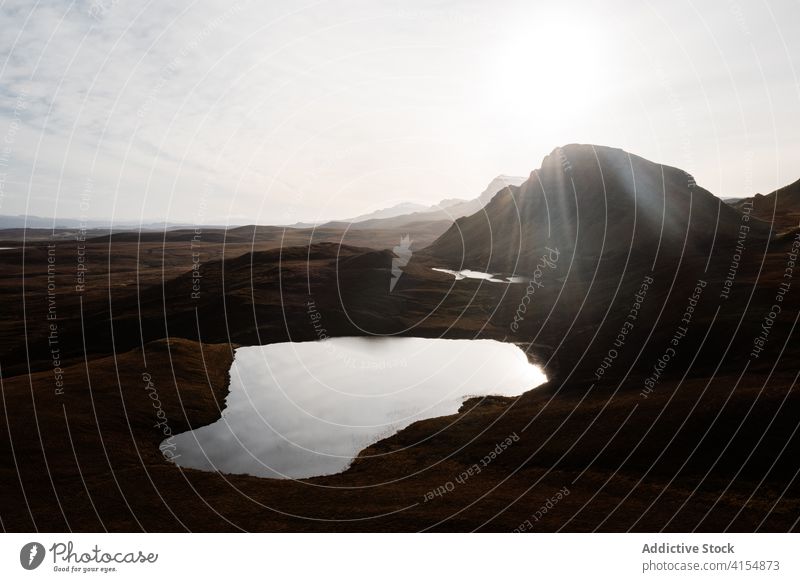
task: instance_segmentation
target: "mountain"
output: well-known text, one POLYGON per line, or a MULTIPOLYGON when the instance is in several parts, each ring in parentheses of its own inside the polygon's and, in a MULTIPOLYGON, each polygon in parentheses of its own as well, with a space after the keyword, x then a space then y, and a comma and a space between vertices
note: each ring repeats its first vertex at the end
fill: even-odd
POLYGON ((518 186, 525 182, 525 177, 503 175, 499 175, 492 180, 487 187, 478 198, 479 201, 483 207, 491 200, 494 195, 507 186, 518 186))
POLYGON ((740 211, 745 209, 747 205, 752 205, 752 214, 761 219, 768 222, 774 222, 774 227, 776 231, 791 229, 800 226, 800 180, 766 195, 757 194, 753 197, 726 201, 740 211))
MULTIPOLYGON (((483 211, 460 219, 425 251, 442 265, 488 271, 528 273, 549 247, 570 254, 584 261, 593 261, 602 256, 606 258, 681 256, 686 253, 708 255, 714 248, 734 243, 744 220, 741 213, 696 184, 693 178, 683 170, 656 163, 615 148, 592 145, 571 144, 554 150, 521 186, 507 188, 491 199, 483 211)), ((769 235, 769 226, 758 220, 749 220, 749 238, 763 238, 769 235)))
POLYGON ((424 211, 430 208, 420 204, 405 202, 394 205, 388 208, 381 209, 351 218, 342 220, 336 222, 350 222, 352 223, 378 219, 391 218, 416 212, 424 211))
MULTIPOLYGON (((476 199, 470 200, 445 200, 439 203, 438 208, 439 211, 444 211, 450 219, 455 219, 470 215, 480 211, 496 194, 508 186, 519 186, 525 181, 524 177, 501 175, 493 179, 486 188, 476 199)), ((431 209, 433 213, 438 209, 431 209)))
MULTIPOLYGON (((403 204, 348 220, 329 222, 324 226, 355 229, 371 228, 416 228, 423 224, 428 229, 433 223, 440 222, 450 224, 453 220, 479 212, 489 201, 496 194, 507 186, 519 185, 524 182, 526 178, 504 175, 500 175, 493 179, 487 187, 476 199, 468 200, 455 198, 443 200, 435 205, 399 214, 383 216, 374 216, 380 213, 388 213, 403 206, 403 204)), ((442 231, 447 227, 442 223, 442 231)), ((416 206, 409 204, 405 207, 416 206)))

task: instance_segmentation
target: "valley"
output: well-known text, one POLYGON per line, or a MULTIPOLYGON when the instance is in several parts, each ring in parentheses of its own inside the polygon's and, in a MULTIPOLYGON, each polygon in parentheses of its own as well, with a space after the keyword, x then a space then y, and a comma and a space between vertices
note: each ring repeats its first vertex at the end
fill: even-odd
POLYGON ((0 231, 0 287, 4 310, 0 318, 3 439, 0 443, 3 526, 11 531, 515 531, 794 531, 800 514, 800 404, 797 387, 799 292, 795 288, 800 229, 786 217, 773 221, 761 210, 749 214, 723 202, 682 172, 613 148, 574 144, 555 149, 523 183, 501 187, 478 212, 449 221, 409 221, 394 216, 363 229, 333 224, 307 228, 255 226, 194 230, 101 233, 78 243, 72 231, 0 231), (237 348, 321 340, 325 337, 390 337, 500 341, 518 346, 549 381, 519 395, 481 395, 466 399, 454 413, 419 420, 364 448, 344 472, 300 479, 275 479, 177 466, 159 450, 167 425, 172 435, 202 428, 220 420, 231 385, 229 374, 237 348), (405 235, 411 238, 410 258, 392 287, 394 250, 405 235), (515 283, 453 275, 464 271, 523 278, 515 283), (570 492, 543 515, 539 507, 565 488, 570 492))

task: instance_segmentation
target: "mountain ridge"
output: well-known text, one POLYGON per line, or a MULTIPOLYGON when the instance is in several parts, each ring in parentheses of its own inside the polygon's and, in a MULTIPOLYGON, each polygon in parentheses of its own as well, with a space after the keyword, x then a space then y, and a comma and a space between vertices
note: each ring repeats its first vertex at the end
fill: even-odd
POLYGON ((729 203, 735 208, 741 211, 748 205, 752 205, 752 213, 762 220, 774 223, 776 230, 781 231, 800 227, 800 179, 780 188, 766 195, 758 193, 751 197, 738 199, 729 203))
POLYGON ((496 194, 507 186, 522 183, 526 178, 501 174, 494 178, 479 196, 471 200, 461 199, 444 199, 438 204, 427 207, 426 209, 392 216, 380 217, 362 218, 366 215, 347 220, 339 220, 326 222, 323 226, 331 227, 364 228, 401 228, 405 226, 411 226, 416 223, 427 224, 438 221, 451 221, 480 211, 496 194))
POLYGON ((692 176, 683 170, 651 161, 618 148, 586 144, 570 144, 554 149, 522 185, 503 189, 479 213, 459 219, 424 251, 446 266, 496 272, 525 273, 530 271, 546 247, 566 250, 581 261, 630 256, 656 258, 692 251, 707 255, 715 248, 734 243, 743 222, 747 222, 750 238, 769 237, 769 226, 756 218, 751 220, 697 184, 692 176))

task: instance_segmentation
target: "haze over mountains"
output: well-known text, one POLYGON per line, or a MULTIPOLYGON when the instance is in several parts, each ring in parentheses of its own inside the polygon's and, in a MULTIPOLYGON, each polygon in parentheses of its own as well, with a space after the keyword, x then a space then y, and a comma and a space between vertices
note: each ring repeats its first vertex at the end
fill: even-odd
MULTIPOLYGON (((385 208, 342 220, 294 223, 290 227, 303 229, 318 226, 349 224, 356 228, 393 227, 404 223, 429 222, 440 220, 453 220, 476 212, 485 206, 497 192, 509 185, 520 185, 526 178, 499 174, 476 199, 446 198, 433 206, 409 202, 404 202, 385 208), (386 219, 396 219, 390 222, 380 222, 386 219)), ((0 215, 0 229, 69 229, 108 230, 111 226, 116 231, 126 230, 131 231, 138 230, 157 231, 183 229, 196 225, 186 222, 140 222, 128 220, 117 220, 111 221, 96 219, 64 218, 50 218, 32 215, 0 215)), ((250 222, 238 220, 228 224, 227 227, 248 226, 250 222)), ((205 223, 199 226, 208 229, 226 228, 225 225, 205 223)))
POLYGON ((51 218, 32 215, 0 215, 0 229, 20 229, 24 228, 35 229, 75 229, 82 228, 94 230, 107 230, 111 225, 116 230, 132 230, 136 229, 149 230, 160 230, 189 227, 189 223, 170 223, 162 221, 147 221, 117 220, 112 221, 97 219, 63 218, 59 217, 51 218))
POLYGON ((491 181, 484 191, 475 199, 463 199, 457 198, 445 199, 434 205, 428 206, 410 203, 402 203, 395 206, 348 219, 329 221, 323 225, 328 226, 342 226, 347 225, 351 228, 400 228, 405 225, 412 225, 416 223, 430 223, 438 221, 449 221, 478 212, 488 203, 497 192, 510 185, 518 185, 525 181, 523 177, 500 175, 491 181))

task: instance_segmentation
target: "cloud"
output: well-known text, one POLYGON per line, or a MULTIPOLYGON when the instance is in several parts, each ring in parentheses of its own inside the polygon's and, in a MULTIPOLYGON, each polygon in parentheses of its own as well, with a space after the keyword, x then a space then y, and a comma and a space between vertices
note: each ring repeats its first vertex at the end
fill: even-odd
MULTIPOLYGON (((401 201, 432 203, 450 196, 472 197, 497 173, 527 174, 554 146, 573 141, 613 144, 672 165, 695 164, 687 169, 719 194, 744 194, 748 188, 766 191, 793 177, 789 167, 800 149, 795 131, 798 121, 797 40, 784 25, 791 3, 769 3, 773 14, 713 5, 690 18, 675 5, 595 12, 566 11, 593 28, 593 49, 604 55, 603 83, 584 96, 581 111, 552 111, 562 100, 545 99, 548 79, 527 84, 510 109, 498 106, 497 93, 520 91, 519 79, 530 77, 524 57, 506 78, 498 79, 498 61, 510 36, 521 44, 541 26, 570 25, 528 2, 512 1, 500 8, 475 1, 412 2, 352 0, 260 3, 248 0, 142 4, 117 0, 3 3, 0 30, 0 143, 5 148, 0 213, 75 217, 88 180, 95 186, 89 213, 92 218, 191 220, 197 214, 199 192, 208 192, 208 215, 267 223, 353 215, 401 201), (741 175, 743 155, 758 161, 745 180, 741 175), (691 138, 691 160, 687 160, 686 136, 691 138)), ((558 45, 550 58, 559 61, 558 45)))

